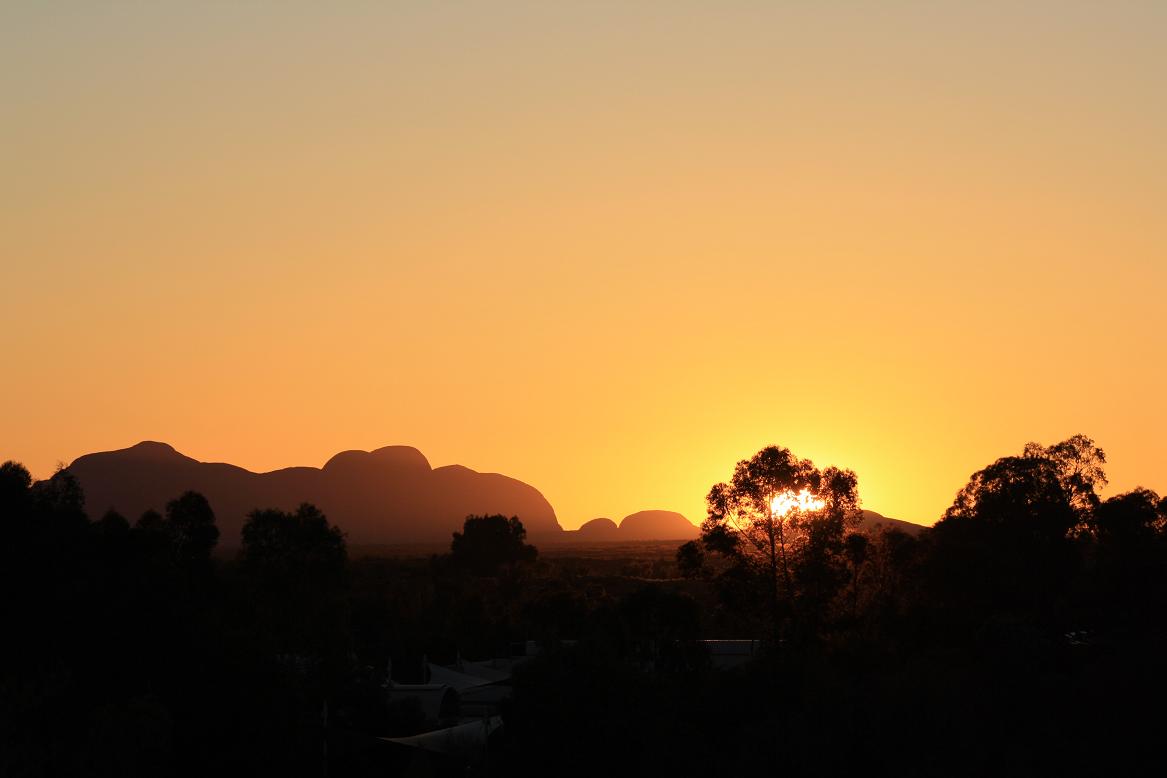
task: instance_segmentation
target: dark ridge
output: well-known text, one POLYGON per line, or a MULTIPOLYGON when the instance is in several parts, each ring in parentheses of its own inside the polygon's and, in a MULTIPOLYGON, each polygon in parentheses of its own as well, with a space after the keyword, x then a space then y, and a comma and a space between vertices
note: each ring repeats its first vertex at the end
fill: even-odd
POLYGON ((927 527, 910 522, 884 516, 874 511, 864 509, 859 529, 870 532, 882 529, 895 529, 912 536, 917 536, 927 527))
POLYGON ((693 539, 699 535, 699 528, 690 523, 681 513, 661 510, 645 510, 630 515, 621 520, 619 527, 622 539, 655 540, 693 539))
POLYGON ((346 534, 351 544, 371 544, 435 542, 447 543, 469 514, 499 514, 518 516, 532 535, 554 536, 563 533, 552 507, 538 490, 520 481, 495 473, 480 473, 458 465, 433 469, 421 451, 407 446, 388 446, 371 451, 344 451, 330 458, 322 468, 292 467, 259 474, 227 463, 205 463, 183 455, 165 443, 143 442, 129 448, 80 456, 68 468, 80 481, 89 511, 99 516, 112 509, 134 519, 148 509, 162 510, 168 502, 189 489, 205 494, 215 512, 224 546, 238 545, 240 529, 247 514, 257 508, 295 509, 302 501, 318 505, 346 534))
POLYGON ((580 526, 576 532, 578 539, 617 539, 619 536, 619 527, 615 522, 608 518, 597 518, 589 521, 580 526))

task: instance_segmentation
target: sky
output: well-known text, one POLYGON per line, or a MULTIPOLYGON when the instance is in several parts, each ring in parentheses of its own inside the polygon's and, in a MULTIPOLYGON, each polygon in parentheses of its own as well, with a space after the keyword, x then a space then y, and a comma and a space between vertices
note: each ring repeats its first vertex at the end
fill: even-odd
POLYGON ((82 454, 159 439, 194 457, 262 470, 323 463, 339 450, 413 444, 436 465, 457 463, 522 479, 544 492, 566 528, 643 509, 674 509, 699 522, 710 485, 730 477, 735 462, 770 444, 857 472, 865 508, 931 525, 974 471, 1033 440, 1048 444, 1082 431, 1109 453, 1110 494, 1140 485, 1167 491, 1167 99, 1167 4, 1156 2, 499 2, 3 3, 0 7, 0 322, 5 334, 0 397, 0 458, 21 460, 40 478, 82 454))

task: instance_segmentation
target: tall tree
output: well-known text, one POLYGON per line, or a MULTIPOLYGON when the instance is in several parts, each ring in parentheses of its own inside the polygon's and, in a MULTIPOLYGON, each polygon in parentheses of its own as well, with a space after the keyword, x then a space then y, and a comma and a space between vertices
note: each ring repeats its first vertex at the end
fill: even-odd
POLYGON ((1106 455, 1093 439, 1083 434, 1077 434, 1065 440, 1047 447, 1031 442, 1025 446, 1024 453, 1026 457, 1043 458, 1053 463, 1059 481, 1069 498, 1071 505, 1080 515, 1098 506, 1099 498, 1096 492, 1108 483, 1105 471, 1106 455))
POLYGON ((22 464, 12 461, 7 461, 0 465, 0 522, 15 521, 23 517, 27 508, 32 480, 29 472, 22 464))
POLYGON ((1028 443, 1019 455, 1002 457, 972 475, 930 534, 931 546, 927 567, 928 586, 947 616, 960 613, 970 619, 989 618, 990 614, 1011 613, 1031 624, 1040 622, 1053 631, 1072 621, 1070 593, 1080 566, 1080 550, 1073 538, 1092 533, 1092 518, 1099 502, 1095 489, 1105 483, 1105 454, 1085 435, 1076 435, 1052 446, 1028 443))
POLYGON ((534 561, 538 554, 534 546, 525 543, 526 531, 518 517, 507 517, 499 515, 470 516, 466 517, 462 532, 454 532, 451 545, 452 559, 456 565, 475 574, 484 576, 497 574, 505 567, 534 561))
POLYGON ((326 516, 313 505, 304 503, 293 513, 270 509, 252 511, 242 529, 241 563, 250 585, 255 615, 265 637, 273 642, 272 648, 279 653, 334 663, 340 660, 347 648, 344 644, 347 627, 347 554, 343 535, 339 529, 330 525, 326 516))
POLYGON ((773 637, 778 641, 785 611, 795 604, 797 589, 808 595, 808 603, 820 608, 836 581, 833 564, 839 557, 846 527, 859 521, 857 478, 853 472, 832 467, 821 471, 808 459, 800 459, 785 448, 769 445, 747 460, 737 462, 731 481, 715 484, 707 496, 708 516, 702 527, 702 545, 764 580, 773 637))
POLYGON ((215 524, 215 516, 207 499, 202 495, 193 491, 187 491, 179 497, 169 502, 166 508, 167 520, 171 527, 175 554, 181 562, 200 564, 207 561, 221 533, 215 524))
POLYGON ((1001 458, 971 476, 967 485, 962 488, 945 514, 944 519, 972 519, 993 524, 1009 523, 1015 528, 1022 522, 1033 533, 1051 538, 1063 537, 1072 530, 1088 527, 1091 512, 1100 502, 1095 490, 1106 484, 1104 452, 1087 436, 1077 435, 1049 447, 1032 442, 1026 445, 1021 455, 1001 458))

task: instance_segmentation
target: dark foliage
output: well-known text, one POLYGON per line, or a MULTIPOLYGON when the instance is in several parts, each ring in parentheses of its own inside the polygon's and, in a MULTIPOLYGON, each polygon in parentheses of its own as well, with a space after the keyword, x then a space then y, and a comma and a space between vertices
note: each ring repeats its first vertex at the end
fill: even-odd
POLYGON ((679 572, 686 578, 698 578, 705 570, 705 549, 699 541, 688 541, 678 548, 676 557, 679 572))
POLYGON ((1167 689, 1161 658, 1167 647, 1167 501, 1145 488, 1101 499, 1105 457, 1090 439, 1078 436, 1049 447, 1033 444, 974 473, 937 526, 915 537, 896 530, 857 532, 852 525, 858 487, 849 471, 817 469, 780 448, 765 449, 710 494, 710 519, 701 540, 678 548, 676 559, 537 557, 517 517, 469 517, 447 556, 350 559, 343 535, 315 507, 252 511, 237 557, 215 556, 218 534, 212 505, 190 492, 132 522, 112 511, 91 522, 81 490, 66 470, 35 484, 17 463, 0 464, 0 621, 0 775, 391 775, 420 770, 452 775, 742 774, 1059 775, 1145 774, 1158 771, 1161 718, 1154 713, 1167 689), (379 737, 415 734, 428 726, 418 700, 386 695, 386 682, 423 683, 429 662, 509 656, 535 640, 542 651, 515 671, 512 696, 484 760, 434 759, 423 764, 379 737), (776 490, 796 487, 823 497, 823 507, 774 519, 759 512, 776 490), (760 648, 729 665, 703 639, 756 638, 760 648), (725 519, 735 513, 761 521, 754 534, 738 532, 725 519))
POLYGON ((452 561, 459 567, 481 576, 494 575, 507 566, 535 562, 537 551, 534 546, 525 543, 526 531, 518 517, 505 517, 501 515, 467 516, 462 532, 454 532, 451 545, 452 561))
MULTIPOLYGON (((827 612, 847 577, 843 552, 844 532, 858 523, 860 517, 857 478, 852 471, 829 467, 820 471, 810 460, 797 458, 789 449, 769 445, 751 458, 737 463, 731 481, 714 485, 707 496, 708 516, 702 527, 701 546, 718 557, 719 581, 740 592, 725 591, 724 603, 729 604, 743 592, 764 593, 762 601, 747 595, 754 608, 740 612, 769 620, 766 628, 773 647, 790 637, 805 638, 827 612), (798 497, 815 501, 776 509, 775 504, 798 497)), ((691 571, 696 549, 687 548, 677 556, 681 568, 691 571)))

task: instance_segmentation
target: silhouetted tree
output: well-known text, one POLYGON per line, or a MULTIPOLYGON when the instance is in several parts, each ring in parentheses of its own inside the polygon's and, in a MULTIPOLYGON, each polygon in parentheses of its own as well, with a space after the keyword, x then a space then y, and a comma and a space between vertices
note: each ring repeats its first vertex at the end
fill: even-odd
POLYGON ((687 578, 698 578, 705 572, 705 551, 699 541, 688 541, 680 546, 676 553, 676 562, 681 576, 687 578))
POLYGON ((1090 511, 1099 503, 1095 488, 1106 485, 1104 452, 1085 435, 1076 435, 1067 440, 1049 447, 1034 443, 1027 444, 1021 456, 1004 457, 972 475, 968 484, 962 488, 945 514, 944 519, 973 519, 981 522, 1016 525, 1021 521, 1033 533, 1052 538, 1063 537, 1074 528, 1087 525, 1090 511))
POLYGON ((48 479, 35 482, 29 491, 29 496, 34 510, 42 520, 50 520, 59 524, 67 524, 74 529, 85 524, 88 520, 84 511, 85 498, 79 483, 73 475, 63 468, 58 470, 48 479))
POLYGON ((1011 524, 1015 526, 1022 524, 1036 535, 1062 538, 1075 524, 1077 516, 1070 501, 1070 494, 1063 488, 1055 463, 1041 456, 1003 457, 972 475, 969 482, 957 495, 952 506, 945 513, 944 520, 968 520, 997 525, 1011 524))
POLYGON ((183 563, 204 563, 208 560, 220 534, 215 522, 215 516, 206 498, 197 492, 187 491, 178 498, 168 503, 166 509, 167 522, 170 524, 176 557, 183 563))
POLYGON ((818 495, 824 506, 816 511, 796 511, 792 523, 795 532, 794 541, 795 554, 794 565, 799 611, 808 628, 815 629, 820 621, 827 617, 833 601, 848 579, 846 550, 844 540, 848 529, 857 527, 862 515, 858 505, 857 477, 852 471, 829 467, 822 471, 818 495))
POLYGON ((525 543, 526 532, 519 518, 499 515, 471 516, 466 517, 462 531, 453 533, 451 548, 453 562, 459 567, 479 576, 497 575, 504 567, 533 562, 537 557, 537 548, 525 543))
POLYGON ((1167 501, 1161 500, 1155 492, 1140 487, 1123 494, 1117 495, 1099 503, 1092 513, 1091 527, 1100 540, 1130 543, 1150 542, 1155 536, 1167 529, 1167 501))
POLYGON ((135 528, 148 533, 159 533, 164 534, 169 532, 169 526, 162 515, 155 510, 151 509, 146 509, 141 515, 135 523, 135 528))
POLYGON ((851 611, 852 617, 856 614, 858 607, 859 585, 860 573, 867 559, 871 543, 867 536, 860 533, 849 533, 844 540, 845 555, 850 565, 851 611))
POLYGON ((132 531, 133 541, 137 544, 140 562, 144 567, 145 575, 153 578, 159 582, 154 589, 154 593, 160 593, 164 586, 170 582, 170 570, 174 562, 174 535, 172 525, 158 512, 152 509, 146 509, 135 523, 132 531))
POLYGON ((737 463, 731 482, 715 484, 707 496, 708 516, 702 527, 702 540, 705 547, 762 577, 766 582, 771 627, 777 642, 784 613, 793 605, 798 592, 804 595, 811 613, 816 614, 833 595, 842 579, 839 566, 844 530, 859 520, 857 480, 853 472, 832 467, 821 471, 809 460, 796 458, 787 448, 768 446, 751 458, 737 463))
POLYGON ((937 617, 977 625, 1006 617, 1030 623, 1042 623, 1048 631, 1071 627, 1071 590, 1081 568, 1081 545, 1091 533, 1092 515, 1099 502, 1095 489, 1105 483, 1105 455, 1087 436, 1079 435, 1049 447, 1030 442, 1020 456, 1003 457, 973 474, 931 533, 924 588, 934 599, 937 617))
MULTIPOLYGON (((343 535, 315 507, 252 512, 237 559, 205 564, 217 541, 213 513, 204 498, 188 492, 130 525, 114 511, 90 523, 81 489, 66 471, 37 483, 15 462, 0 467, 0 775, 320 774, 323 739, 332 775, 396 774, 375 756, 406 753, 377 738, 418 731, 424 715, 386 705, 382 669, 391 656, 399 681, 422 677, 422 658, 484 657, 523 638, 545 641, 544 650, 516 669, 503 732, 492 738, 490 763, 470 770, 492 775, 625 773, 696 775, 772 772, 779 756, 785 774, 986 774, 1006 763, 1022 774, 1143 774, 1157 762, 1162 723, 1136 703, 1167 695, 1160 667, 1167 641, 1167 500, 1143 488, 1101 500, 1105 455, 1084 435, 1049 447, 1033 444, 976 472, 938 525, 912 536, 896 529, 848 533, 858 514, 854 473, 815 466, 773 446, 737 466, 732 483, 715 486, 701 540, 677 548, 676 565, 689 580, 640 581, 650 563, 624 547, 613 558, 553 559, 537 566, 518 519, 472 515, 443 557, 347 560, 343 535), (770 620, 776 602, 785 640, 781 661, 710 662, 699 637, 749 637, 770 620), (911 731, 911 749, 888 749, 911 731), (326 732, 319 715, 326 699, 331 725, 326 732)), ((467 773, 453 758, 440 765, 442 775, 467 773)))
POLYGON ((242 529, 241 563, 250 585, 253 606, 264 638, 271 641, 273 650, 283 655, 338 662, 346 649, 346 572, 347 554, 343 535, 339 529, 330 525, 325 515, 313 505, 304 503, 293 514, 271 509, 251 511, 242 529))
POLYGON ((1100 502, 1093 512, 1091 526, 1095 539, 1094 558, 1095 592, 1098 598, 1102 619, 1113 624, 1121 624, 1124 629, 1137 628, 1141 625, 1154 623, 1167 605, 1167 506, 1154 491, 1138 488, 1100 502))
POLYGON ((1071 505, 1081 517, 1100 504, 1096 490, 1108 484, 1105 472, 1106 457, 1104 452, 1089 436, 1077 434, 1064 441, 1047 447, 1031 442, 1024 447, 1024 457, 1045 458, 1054 464, 1058 479, 1069 498, 1071 505))
POLYGON ((920 560, 923 554, 920 540, 898 529, 889 528, 879 531, 869 539, 864 550, 862 567, 866 572, 860 596, 867 614, 869 625, 880 631, 886 631, 909 607, 918 580, 920 560))
POLYGON ((29 472, 23 465, 13 461, 7 461, 0 465, 0 522, 13 521, 25 514, 28 506, 29 492, 32 482, 29 472))
POLYGON ((121 536, 129 533, 131 529, 130 525, 127 519, 116 511, 111 509, 104 514, 102 518, 95 523, 95 527, 103 534, 109 536, 121 536))
POLYGON ((339 529, 330 525, 326 516, 314 505, 304 503, 293 513, 270 509, 252 511, 242 529, 242 559, 245 564, 257 568, 263 567, 317 570, 334 577, 340 577, 347 556, 343 534, 339 529))

